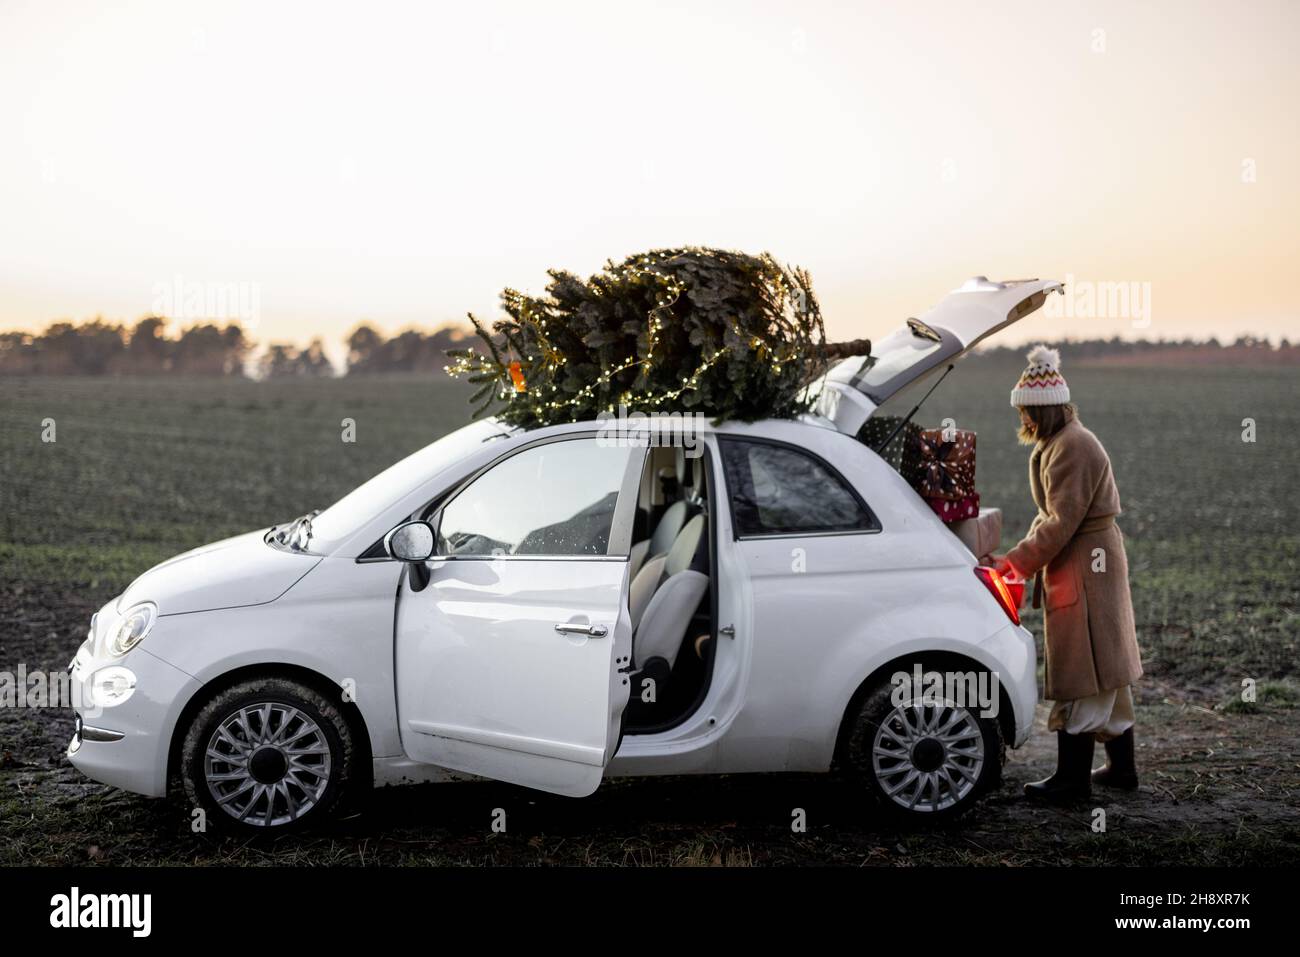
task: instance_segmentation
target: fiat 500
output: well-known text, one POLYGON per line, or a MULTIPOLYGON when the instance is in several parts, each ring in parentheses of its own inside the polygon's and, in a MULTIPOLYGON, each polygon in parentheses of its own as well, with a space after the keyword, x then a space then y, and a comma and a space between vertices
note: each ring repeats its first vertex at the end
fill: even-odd
POLYGON ((601 420, 523 431, 487 419, 455 431, 390 467, 325 510, 182 554, 147 571, 97 613, 70 669, 85 694, 67 756, 90 778, 134 792, 162 797, 176 780, 212 821, 261 830, 297 827, 326 817, 357 787, 488 778, 575 797, 591 794, 605 776, 846 771, 892 812, 929 819, 960 813, 999 779, 1006 746, 1018 747, 1030 733, 1037 698, 1035 645, 1002 581, 953 534, 894 468, 856 436, 882 402, 944 370, 987 336, 1037 309, 1057 282, 996 283, 980 278, 969 281, 861 356, 843 360, 811 387, 811 411, 800 419, 687 427, 691 420, 667 421, 654 441, 601 420), (978 679, 965 685, 899 679, 934 674, 978 679), (985 688, 987 701, 955 693, 962 687, 985 688))

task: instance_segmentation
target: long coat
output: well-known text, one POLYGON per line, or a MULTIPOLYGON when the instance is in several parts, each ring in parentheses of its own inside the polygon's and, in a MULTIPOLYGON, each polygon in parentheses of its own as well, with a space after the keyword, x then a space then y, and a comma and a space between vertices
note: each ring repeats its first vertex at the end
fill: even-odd
POLYGON ((1095 435, 1073 418, 1050 439, 1036 443, 1030 458, 1029 473, 1032 497, 1039 510, 1025 538, 1006 554, 1011 565, 1026 578, 1041 573, 1045 583, 1045 698, 1057 701, 1078 699, 1130 685, 1142 675, 1128 577, 1124 537, 1114 519, 1120 512, 1119 496, 1108 455, 1095 435))

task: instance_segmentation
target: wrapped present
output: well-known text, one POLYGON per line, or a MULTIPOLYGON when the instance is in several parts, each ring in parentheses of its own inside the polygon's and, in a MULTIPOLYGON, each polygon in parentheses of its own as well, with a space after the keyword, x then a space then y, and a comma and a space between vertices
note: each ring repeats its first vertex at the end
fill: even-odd
POLYGON ((948 499, 936 497, 926 497, 926 501, 942 521, 946 523, 952 523, 977 517, 980 513, 980 497, 978 492, 960 499, 948 499))
POLYGON ((920 475, 914 487, 925 499, 937 498, 951 500, 962 500, 974 494, 976 435, 973 431, 953 429, 932 429, 921 431, 916 441, 920 459, 920 475))
POLYGON ((995 552, 1000 544, 1002 531, 1002 511, 996 507, 979 509, 977 516, 950 524, 948 528, 958 536, 976 558, 982 558, 995 552))

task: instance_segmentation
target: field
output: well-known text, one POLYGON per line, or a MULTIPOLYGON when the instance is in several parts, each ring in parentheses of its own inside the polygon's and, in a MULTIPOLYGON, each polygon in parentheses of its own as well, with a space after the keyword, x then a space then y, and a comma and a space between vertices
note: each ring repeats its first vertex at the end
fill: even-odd
MULTIPOLYGON (((1093 833, 1088 812, 1035 809, 1019 798, 1020 784, 1049 772, 1055 751, 1042 726, 1027 748, 1012 753, 1003 787, 957 826, 903 833, 881 821, 850 786, 830 776, 616 781, 581 802, 490 783, 378 793, 363 813, 311 834, 252 844, 190 833, 184 805, 141 798, 85 781, 63 758, 72 716, 64 710, 0 708, 0 863, 841 863, 1142 863, 1269 864, 1300 858, 1300 697, 1296 674, 1300 563, 1295 497, 1300 459, 1300 411, 1293 370, 1285 368, 1102 368, 1066 368, 1083 419, 1108 447, 1120 486, 1145 677, 1138 696, 1141 792, 1093 799, 1109 816, 1105 833, 1093 833), (489 817, 496 806, 510 812, 508 833, 492 834, 489 817), (791 833, 793 807, 808 811, 808 833, 791 833), (1246 679, 1257 682, 1258 701, 1240 700, 1246 679), (1246 418, 1255 420, 1255 442, 1242 441, 1246 418)), ((0 672, 61 670, 82 639, 91 613, 149 566, 181 550, 323 507, 370 475, 466 420, 465 390, 453 382, 398 377, 260 382, 208 380, 13 377, 0 380, 0 672), (341 441, 343 419, 355 420, 355 443, 341 441)), ((1016 444, 1007 393, 1022 363, 977 358, 942 384, 919 417, 930 426, 947 416, 979 433, 978 482, 985 504, 1002 506, 1007 518, 1004 548, 1027 527, 1031 514, 1024 448, 1016 444)), ((1041 616, 1031 612, 1026 623, 1040 633, 1041 616)))

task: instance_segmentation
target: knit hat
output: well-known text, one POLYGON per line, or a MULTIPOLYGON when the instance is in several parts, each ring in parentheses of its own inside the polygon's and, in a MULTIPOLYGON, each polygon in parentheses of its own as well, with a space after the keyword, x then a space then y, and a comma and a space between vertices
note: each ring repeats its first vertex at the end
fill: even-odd
POLYGON ((1060 352, 1045 345, 1037 345, 1027 354, 1029 366, 1024 370, 1010 396, 1010 404, 1014 407, 1055 405, 1068 403, 1070 399, 1068 386, 1060 371, 1060 352))

